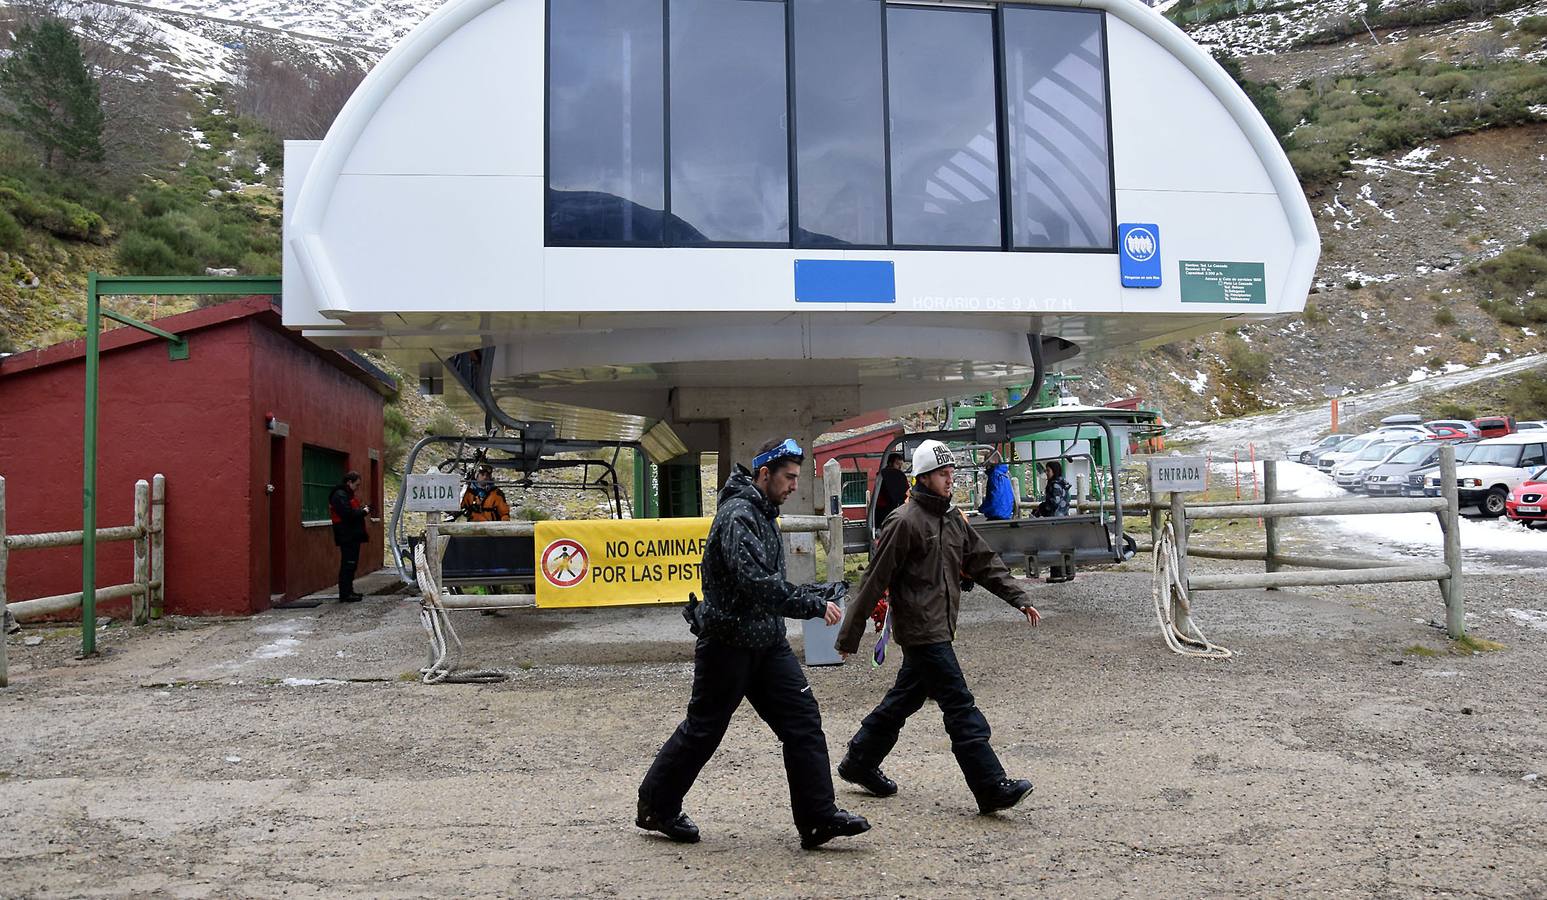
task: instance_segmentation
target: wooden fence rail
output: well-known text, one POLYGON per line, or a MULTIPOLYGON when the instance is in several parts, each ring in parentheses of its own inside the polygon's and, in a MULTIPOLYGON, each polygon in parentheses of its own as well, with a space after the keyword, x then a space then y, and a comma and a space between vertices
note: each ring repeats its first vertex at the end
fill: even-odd
MULTIPOLYGON (((134 545, 132 582, 96 588, 95 596, 98 601, 130 598, 132 602, 132 621, 139 626, 161 615, 164 595, 165 477, 157 473, 150 482, 142 479, 135 482, 134 503, 134 525, 97 528, 95 533, 97 542, 132 541, 134 545)), ((6 516, 6 480, 0 476, 0 618, 8 631, 12 621, 67 612, 82 607, 84 591, 11 602, 7 590, 7 571, 10 552, 82 545, 85 535, 83 530, 21 534, 8 534, 6 516)), ((0 639, 0 687, 8 687, 8 659, 4 642, 0 639)))

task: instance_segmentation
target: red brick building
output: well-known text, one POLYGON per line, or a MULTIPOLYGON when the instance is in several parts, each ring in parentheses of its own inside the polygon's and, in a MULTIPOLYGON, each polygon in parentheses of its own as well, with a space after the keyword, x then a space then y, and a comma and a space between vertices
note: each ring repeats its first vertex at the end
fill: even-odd
MULTIPOLYGON (((101 340, 98 469, 98 526, 131 524, 134 481, 160 473, 166 476, 166 612, 181 614, 249 614, 329 586, 336 581, 338 558, 328 523, 327 495, 348 469, 358 470, 373 514, 381 508, 384 401, 396 390, 393 381, 359 356, 320 348, 283 326, 279 311, 268 298, 246 298, 158 320, 156 326, 188 338, 189 359, 171 360, 164 340, 127 327, 107 331, 101 340)), ((0 475, 6 478, 6 525, 10 534, 79 529, 82 521, 84 341, 73 341, 0 359, 0 475)), ((80 548, 12 552, 6 588, 12 601, 81 590, 80 548)), ((129 582, 133 563, 129 542, 98 545, 98 584, 129 582)), ((361 573, 378 569, 382 555, 381 526, 371 523, 369 544, 361 550, 361 573)))
MULTIPOLYGON (((819 478, 826 462, 837 457, 842 473, 842 514, 848 520, 864 520, 867 514, 867 498, 874 489, 875 479, 882 463, 881 455, 905 430, 901 424, 885 422, 885 414, 874 414, 870 419, 884 422, 862 432, 816 445, 814 449, 816 469, 819 478)), ((858 418, 839 423, 839 426, 862 427, 863 419, 858 418)))

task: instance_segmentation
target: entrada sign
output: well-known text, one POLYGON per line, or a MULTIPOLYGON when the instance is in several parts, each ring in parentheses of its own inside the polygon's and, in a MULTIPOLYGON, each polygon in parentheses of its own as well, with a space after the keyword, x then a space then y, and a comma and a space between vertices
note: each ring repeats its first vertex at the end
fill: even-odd
POLYGON ((1157 493, 1203 492, 1207 486, 1207 469, 1205 457, 1176 457, 1151 458, 1148 463, 1150 489, 1157 493))

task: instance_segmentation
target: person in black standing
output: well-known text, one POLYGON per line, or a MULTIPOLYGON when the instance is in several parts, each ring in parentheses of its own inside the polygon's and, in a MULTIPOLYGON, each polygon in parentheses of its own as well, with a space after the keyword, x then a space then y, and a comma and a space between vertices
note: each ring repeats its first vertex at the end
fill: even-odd
POLYGON ((837 837, 858 835, 869 829, 868 820, 837 808, 819 706, 786 638, 785 618, 820 619, 835 625, 842 615, 836 602, 847 589, 844 583, 793 585, 786 580, 783 543, 776 520, 780 506, 797 488, 803 452, 793 439, 769 442, 757 453, 751 472, 739 465, 721 490, 717 511, 708 535, 702 564, 703 602, 693 620, 697 637, 693 683, 686 716, 658 753, 639 787, 636 826, 687 844, 699 841, 699 829, 681 809, 684 797, 720 743, 734 712, 746 698, 781 742, 793 815, 803 849, 813 849, 837 837))
POLYGON ((875 505, 875 530, 878 535, 887 517, 905 501, 908 491, 907 477, 903 471, 904 458, 902 453, 892 452, 887 457, 885 467, 879 472, 876 487, 877 495, 875 505))
POLYGON ((363 505, 356 493, 362 479, 357 471, 348 471, 340 484, 333 489, 329 497, 329 507, 334 540, 341 553, 339 573, 339 602, 355 602, 364 598, 354 590, 353 582, 358 566, 361 545, 368 540, 365 522, 370 513, 370 506, 363 505))

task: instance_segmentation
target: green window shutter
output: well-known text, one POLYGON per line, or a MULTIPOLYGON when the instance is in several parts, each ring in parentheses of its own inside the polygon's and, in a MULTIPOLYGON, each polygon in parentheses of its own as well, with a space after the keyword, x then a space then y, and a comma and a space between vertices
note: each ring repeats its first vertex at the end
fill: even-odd
POLYGON ((324 521, 330 518, 328 500, 332 490, 341 483, 347 470, 347 455, 328 449, 309 445, 302 445, 302 520, 308 522, 324 521))
POLYGON ((865 506, 868 481, 867 473, 863 471, 843 471, 841 475, 841 484, 840 503, 845 506, 865 506))

